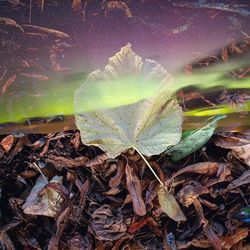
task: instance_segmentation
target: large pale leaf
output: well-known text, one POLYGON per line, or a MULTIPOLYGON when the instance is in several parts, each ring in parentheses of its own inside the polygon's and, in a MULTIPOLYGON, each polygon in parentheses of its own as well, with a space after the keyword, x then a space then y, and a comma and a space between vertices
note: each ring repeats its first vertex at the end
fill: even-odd
POLYGON ((106 151, 109 157, 115 157, 125 150, 132 147, 135 148, 143 154, 149 156, 162 153, 167 148, 178 143, 181 136, 182 116, 182 112, 181 108, 173 97, 172 86, 173 82, 171 77, 158 62, 147 59, 144 61, 132 51, 130 43, 124 47, 114 57, 110 58, 108 63, 103 71, 98 70, 90 74, 88 80, 76 91, 74 103, 76 124, 80 131, 83 142, 87 145, 96 145, 106 151), (103 84, 102 88, 95 88, 95 92, 99 99, 98 106, 103 99, 103 109, 85 113, 84 100, 87 100, 87 107, 96 106, 94 101, 91 105, 91 101, 88 97, 91 84, 97 87, 96 82, 103 84), (107 99, 117 98, 117 96, 124 96, 124 105, 120 106, 116 101, 109 108, 107 99), (110 85, 114 86, 115 91, 103 96, 103 88, 110 85), (118 79, 132 79, 133 81, 127 86, 125 82, 118 79), (146 89, 150 83, 155 85, 149 87, 150 91, 145 91, 142 84, 144 81, 146 89), (141 91, 142 95, 137 96, 141 91), (121 86, 120 82, 124 83, 121 86), (133 98, 130 99, 131 94, 133 98), (136 88, 140 86, 140 89, 136 88))

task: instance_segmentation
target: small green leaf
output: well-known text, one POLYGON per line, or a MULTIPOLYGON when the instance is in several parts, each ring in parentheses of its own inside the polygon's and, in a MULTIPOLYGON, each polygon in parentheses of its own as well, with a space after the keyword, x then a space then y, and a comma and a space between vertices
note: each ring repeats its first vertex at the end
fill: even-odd
POLYGON ((212 121, 203 127, 201 129, 190 132, 183 134, 181 141, 176 145, 175 145, 166 151, 165 152, 166 154, 170 156, 171 160, 176 161, 177 161, 187 156, 195 151, 201 147, 210 139, 213 134, 215 130, 217 125, 217 121, 226 117, 225 115, 219 115, 214 117, 213 117, 212 121))

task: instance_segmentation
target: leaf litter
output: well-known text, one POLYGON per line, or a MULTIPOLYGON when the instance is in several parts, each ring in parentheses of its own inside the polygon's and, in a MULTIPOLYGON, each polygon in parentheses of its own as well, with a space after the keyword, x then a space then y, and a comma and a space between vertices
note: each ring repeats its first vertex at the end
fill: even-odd
MULTIPOLYGON (((104 135, 86 137, 82 128, 82 143, 78 131, 68 131, 71 138, 53 134, 46 138, 44 135, 24 135, 24 138, 9 135, 1 136, 0 158, 1 162, 0 176, 1 206, 0 245, 10 249, 134 249, 164 249, 166 240, 168 249, 249 249, 249 226, 234 217, 235 212, 247 207, 250 195, 249 184, 248 133, 236 132, 232 134, 216 134, 214 125, 202 139, 199 133, 191 141, 197 138, 201 139, 201 143, 173 163, 169 157, 161 154, 169 146, 178 145, 182 136, 182 112, 172 93, 163 93, 167 95, 167 102, 160 108, 147 101, 159 97, 151 97, 152 92, 137 96, 129 104, 125 102, 132 110, 136 107, 153 107, 145 118, 144 127, 138 118, 139 137, 132 137, 133 133, 126 133, 126 140, 119 135, 112 139, 113 127, 106 131, 107 135, 103 141, 97 140, 104 135), (161 136, 165 134, 164 129, 172 133, 170 137, 163 137, 166 142, 161 148, 158 138, 146 138, 147 132, 152 136, 159 128, 156 123, 161 121, 161 136), (145 158, 159 177, 164 186, 159 185, 141 157, 145 158), (177 118, 167 127, 159 113, 177 118), (196 155, 202 145, 208 145, 206 155, 196 155), (108 136, 119 146, 112 150, 112 143, 106 147, 108 136), (40 171, 30 167, 38 161, 40 171), (117 192, 107 192, 116 187, 117 192), (116 158, 112 162, 108 157, 116 158), (126 203, 124 201, 128 196, 130 197, 126 203), (176 113, 167 112, 173 109, 176 113), (147 123, 148 117, 153 117, 147 123)), ((130 50, 128 45, 123 56, 131 56, 133 60, 132 67, 136 64, 142 78, 159 76, 157 80, 164 80, 164 73, 171 85, 171 77, 156 61, 144 61, 130 50), (140 72, 144 67, 145 71, 140 72)), ((22 27, 12 20, 1 18, 1 24, 12 27, 23 33, 29 31, 45 34, 53 39, 69 39, 68 35, 52 29, 27 25, 22 27)), ((134 12, 129 9, 130 3, 111 0, 105 11, 106 18, 113 18, 113 12, 122 11, 124 18, 133 18, 134 12)), ((88 80, 92 84, 97 76, 107 77, 109 72, 122 74, 121 68, 115 68, 116 62, 111 60, 105 70, 94 73, 88 80)), ((8 92, 16 78, 9 75, 4 79, 3 95, 8 92)), ((223 48, 222 59, 226 64, 230 59, 229 49, 223 48)), ((94 125, 93 109, 86 116, 94 125)), ((33 75, 45 80, 46 73, 42 72, 33 75)), ((116 129, 124 129, 123 124, 117 119, 116 129)), ((125 110, 113 102, 110 108, 125 110)), ((54 61, 52 66, 55 70, 61 67, 54 61)), ((55 60, 55 52, 51 50, 51 61, 55 60)), ((160 85, 156 80, 156 87, 150 88, 154 92, 160 85)), ((207 129, 200 128, 191 135, 207 129)), ((134 132, 132 128, 123 131, 134 132)), ((106 119, 111 113, 107 112, 106 119)), ((234 43, 234 50, 238 49, 234 43)))

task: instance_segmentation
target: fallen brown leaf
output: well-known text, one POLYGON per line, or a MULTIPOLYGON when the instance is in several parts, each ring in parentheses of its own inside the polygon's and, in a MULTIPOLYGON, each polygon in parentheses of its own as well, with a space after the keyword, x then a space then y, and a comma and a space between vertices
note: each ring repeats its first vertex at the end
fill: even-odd
POLYGON ((12 147, 14 142, 14 137, 13 135, 9 135, 5 137, 1 140, 1 143, 0 143, 5 152, 8 153, 12 147))
POLYGON ((220 239, 216 234, 211 226, 207 223, 203 224, 203 231, 204 233, 207 237, 209 241, 214 248, 214 249, 219 250, 223 249, 222 248, 221 241, 220 239))
POLYGON ((120 183, 123 176, 125 172, 125 165, 122 161, 118 161, 118 164, 117 171, 116 175, 111 178, 109 182, 109 186, 112 188, 117 187, 120 183))
POLYGON ((62 156, 49 155, 46 161, 53 164, 55 168, 59 170, 60 172, 63 168, 67 168, 71 169, 83 166, 88 162, 89 162, 89 159, 87 157, 81 156, 74 159, 69 159, 62 156))
POLYGON ((183 168, 172 175, 170 179, 168 179, 165 183, 166 186, 170 186, 170 185, 174 179, 175 178, 180 175, 184 173, 189 173, 204 174, 209 176, 213 175, 217 173, 219 167, 219 163, 215 162, 202 162, 194 164, 193 164, 183 168))
POLYGON ((46 81, 49 80, 49 77, 44 75, 37 74, 31 73, 22 73, 19 75, 25 76, 29 78, 31 78, 42 81, 46 81))
POLYGON ((24 27, 25 32, 30 31, 30 32, 34 31, 35 32, 39 32, 47 34, 58 38, 64 39, 69 38, 69 37, 70 36, 65 33, 57 30, 44 27, 37 26, 28 24, 22 25, 23 29, 24 27))
POLYGON ((246 163, 249 167, 250 165, 250 130, 247 130, 240 134, 239 132, 238 134, 228 137, 221 137, 215 141, 215 144, 220 147, 228 149, 231 149, 234 156, 239 159, 246 163))
POLYGON ((11 83, 14 83, 16 79, 16 74, 15 74, 9 78, 4 84, 2 87, 2 95, 6 93, 7 89, 13 84, 11 83))
POLYGON ((133 233, 134 233, 140 229, 147 224, 148 220, 148 217, 145 217, 141 219, 132 223, 129 227, 128 232, 132 234, 133 233))
POLYGON ((93 241, 89 234, 86 234, 84 237, 82 236, 78 233, 77 232, 74 236, 67 241, 68 245, 68 248, 65 248, 65 250, 69 249, 72 250, 92 250, 93 248, 93 241))
POLYGON ((126 165, 125 171, 126 175, 127 187, 132 199, 134 211, 137 215, 144 216, 146 213, 146 209, 145 204, 142 198, 142 192, 141 183, 139 179, 133 171, 131 167, 127 164, 126 165))
POLYGON ((198 198, 200 195, 209 193, 210 192, 208 188, 204 187, 200 184, 198 182, 194 182, 194 181, 190 184, 185 186, 179 191, 177 195, 178 199, 184 206, 189 207, 192 203, 193 205, 194 200, 198 198))
POLYGON ((228 62, 228 52, 227 48, 223 47, 225 48, 222 48, 222 58, 225 64, 226 63, 228 62))
POLYGON ((11 26, 17 28, 19 32, 23 33, 24 31, 22 27, 18 24, 17 23, 17 22, 12 19, 5 17, 0 17, 0 24, 2 25, 11 26))
POLYGON ((103 205, 94 211, 92 215, 91 214, 91 219, 90 226, 96 235, 97 240, 109 240, 113 241, 118 239, 122 237, 126 233, 127 229, 126 225, 123 221, 123 218, 121 213, 117 210, 112 209, 109 205, 103 205), (114 214, 112 212, 113 210, 114 214))
POLYGON ((222 237, 221 238, 223 250, 226 249, 224 250, 230 249, 239 242, 247 237, 249 233, 249 228, 237 228, 233 233, 226 235, 222 237))
POLYGON ((78 188, 80 192, 80 197, 78 214, 77 213, 77 218, 81 219, 82 212, 84 208, 86 203, 86 198, 88 190, 89 192, 90 185, 90 181, 87 179, 83 184, 78 178, 77 180, 76 178, 75 183, 78 188))
POLYGON ((112 13, 113 15, 115 12, 119 14, 121 13, 123 14, 125 18, 129 18, 133 17, 132 13, 128 6, 125 2, 118 0, 113 0, 106 2, 106 3, 104 7, 104 13, 106 17, 112 17, 112 13))
POLYGON ((225 191, 226 192, 235 188, 237 188, 243 185, 249 184, 250 182, 250 170, 245 171, 239 178, 238 178, 232 181, 227 187, 225 191))
POLYGON ((59 249, 59 243, 65 227, 68 221, 69 216, 70 212, 70 208, 68 207, 66 207, 60 214, 57 219, 56 222, 56 230, 55 234, 51 237, 48 247, 48 250, 52 250, 59 249))

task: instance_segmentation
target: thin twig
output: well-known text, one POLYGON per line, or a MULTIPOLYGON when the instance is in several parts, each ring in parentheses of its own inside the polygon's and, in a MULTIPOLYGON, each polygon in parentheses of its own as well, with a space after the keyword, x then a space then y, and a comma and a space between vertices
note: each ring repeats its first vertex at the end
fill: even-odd
POLYGON ((32 164, 35 166, 35 167, 39 172, 42 176, 46 184, 48 184, 48 181, 44 174, 42 172, 38 165, 35 163, 32 164))

